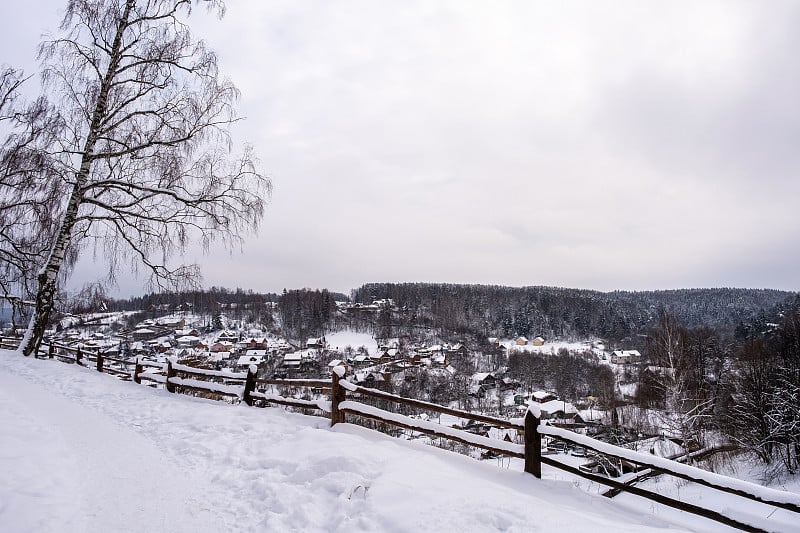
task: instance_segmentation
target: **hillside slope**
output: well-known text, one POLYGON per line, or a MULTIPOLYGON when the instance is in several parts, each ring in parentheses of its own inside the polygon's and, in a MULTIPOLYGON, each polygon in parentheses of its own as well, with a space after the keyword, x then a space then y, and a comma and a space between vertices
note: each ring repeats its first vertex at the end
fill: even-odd
POLYGON ((570 482, 536 478, 520 472, 477 461, 414 442, 401 441, 348 424, 329 429, 327 419, 286 413, 277 408, 259 409, 173 395, 71 365, 45 360, 28 360, 10 351, 0 351, 0 473, 0 531, 14 531, 311 531, 541 531, 578 532, 729 531, 725 527, 686 515, 682 526, 577 489, 570 482))

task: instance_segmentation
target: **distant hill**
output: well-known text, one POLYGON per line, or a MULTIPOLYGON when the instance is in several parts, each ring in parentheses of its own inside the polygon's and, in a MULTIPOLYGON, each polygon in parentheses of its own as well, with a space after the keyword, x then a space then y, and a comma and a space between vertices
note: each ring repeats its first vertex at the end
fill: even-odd
POLYGON ((656 291, 623 291, 603 292, 591 290, 536 286, 515 288, 502 286, 417 283, 370 283, 353 291, 353 302, 366 303, 381 299, 392 299, 404 318, 448 331, 490 336, 510 337, 520 335, 553 338, 584 338, 592 336, 619 339, 645 332, 655 325, 660 308, 668 309, 684 326, 710 326, 731 333, 741 323, 767 311, 797 293, 768 289, 739 289, 733 288, 687 289, 656 291))

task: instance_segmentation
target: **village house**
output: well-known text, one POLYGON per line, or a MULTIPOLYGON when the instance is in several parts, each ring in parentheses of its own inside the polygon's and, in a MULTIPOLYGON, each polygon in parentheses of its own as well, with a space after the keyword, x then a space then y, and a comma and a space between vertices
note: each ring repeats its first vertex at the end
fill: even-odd
POLYGON ((288 371, 295 371, 299 370, 301 364, 302 358, 302 352, 296 352, 288 353, 284 355, 282 364, 282 368, 288 371))
POLYGON ((319 365, 315 357, 315 350, 302 350, 285 354, 283 360, 281 367, 284 371, 291 372, 303 372, 311 370, 319 365))
POLYGON ((210 348, 210 352, 214 353, 223 352, 230 352, 234 349, 234 344, 230 342, 224 341, 219 341, 212 344, 210 348))
POLYGON ((181 318, 169 316, 167 317, 161 317, 156 320, 156 324, 163 327, 173 329, 183 328, 185 325, 185 319, 181 318))
POLYGON ((149 328, 140 328, 132 331, 132 338, 135 340, 146 340, 152 337, 155 333, 157 332, 149 328))
POLYGON ((531 400, 540 403, 545 403, 557 399, 556 395, 550 392, 539 390, 541 391, 536 391, 531 394, 531 400))
POLYGON ((167 351, 172 349, 172 344, 168 341, 164 341, 160 342, 157 342, 154 346, 155 351, 162 354, 167 352, 167 351))
POLYGON ((259 355, 250 355, 246 354, 241 356, 237 359, 235 367, 237 371, 246 370, 251 365, 259 366, 263 364, 265 360, 263 356, 259 355))
POLYGON ((250 349, 246 350, 245 356, 253 356, 260 357, 263 359, 267 359, 269 355, 268 350, 264 349, 250 349))
POLYGON ((541 414, 541 418, 565 422, 574 423, 580 421, 577 408, 572 403, 560 400, 554 399, 549 401, 540 403, 541 414))
POLYGON ((542 346, 545 344, 545 340, 542 337, 538 336, 532 340, 531 343, 534 346, 542 346))
POLYGON ((325 349, 326 345, 326 341, 324 336, 317 338, 309 338, 306 342, 306 349, 325 349))
POLYGON ((353 378, 355 384, 365 387, 383 390, 387 389, 390 382, 389 377, 383 373, 379 372, 363 372, 361 373, 356 373, 353 378))
POLYGON ((515 341, 515 344, 519 346, 524 346, 528 345, 529 342, 527 338, 523 336, 519 336, 515 341))
POLYGON ((261 349, 266 350, 268 347, 268 343, 266 337, 249 337, 244 343, 244 347, 246 350, 255 349, 261 349))
POLYGON ((356 356, 351 359, 351 364, 356 367, 362 367, 372 365, 370 357, 366 355, 361 354, 356 356))
POLYGON ((629 364, 641 362, 642 358, 640 352, 637 350, 616 350, 612 352, 610 359, 612 363, 617 364, 629 364))
POLYGON ((468 350, 465 345, 461 343, 457 343, 447 349, 448 354, 455 355, 468 355, 468 350))
POLYGON ((176 338, 177 346, 184 347, 196 347, 200 341, 199 337, 192 335, 187 335, 176 338))
POLYGON ((234 343, 238 342, 239 338, 238 334, 227 330, 222 331, 217 338, 217 342, 223 342, 234 343))
POLYGON ((481 373, 477 373, 472 376, 471 381, 474 384, 482 386, 486 389, 492 389, 496 387, 497 381, 495 377, 492 373, 487 373, 483 372, 481 373))
POLYGON ((275 356, 284 354, 289 352, 293 350, 293 348, 286 340, 282 339, 271 339, 267 341, 267 348, 271 354, 275 356))
POLYGON ((394 359, 389 355, 388 350, 383 352, 378 352, 370 356, 370 359, 373 364, 388 363, 394 359))
POLYGON ((130 353, 135 355, 138 354, 148 352, 149 350, 145 348, 144 344, 140 341, 135 341, 129 345, 129 349, 130 353))
POLYGON ((521 385, 520 382, 510 377, 504 377, 499 383, 502 391, 506 391, 518 389, 521 385))

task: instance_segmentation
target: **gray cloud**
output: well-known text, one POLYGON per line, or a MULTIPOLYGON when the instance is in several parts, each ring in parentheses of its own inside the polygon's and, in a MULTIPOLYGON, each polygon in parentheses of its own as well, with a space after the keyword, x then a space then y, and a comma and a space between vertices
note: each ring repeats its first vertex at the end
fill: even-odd
MULTIPOLYGON (((794 56, 800 39, 792 27, 799 10, 793 3, 771 2, 769 10, 755 2, 619 2, 614 4, 522 2, 305 2, 236 2, 221 22, 197 12, 193 15, 195 29, 219 52, 221 67, 242 89, 241 112, 248 119, 234 129, 236 138, 253 141, 276 189, 259 236, 248 239, 242 255, 190 253, 203 262, 207 285, 239 285, 261 290, 316 286, 344 290, 367 281, 434 281, 560 285, 604 289, 734 285, 799 289, 800 283, 796 245, 800 217, 796 216, 800 71, 794 56)), ((20 28, 35 27, 37 11, 16 13, 20 28)), ((33 47, 38 39, 27 30, 14 45, 33 47)), ((91 276, 88 265, 77 278, 91 276)))

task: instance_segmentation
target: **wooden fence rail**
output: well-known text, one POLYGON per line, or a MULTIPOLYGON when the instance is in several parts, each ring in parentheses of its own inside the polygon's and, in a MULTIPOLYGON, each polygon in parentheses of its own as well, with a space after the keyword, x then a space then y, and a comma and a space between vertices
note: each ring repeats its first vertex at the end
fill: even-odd
MULTIPOLYGON (((42 357, 59 358, 83 365, 84 358, 94 363, 96 370, 131 379, 138 384, 143 380, 163 384, 169 392, 193 391, 237 398, 251 406, 257 401, 305 409, 314 409, 329 413, 331 425, 347 422, 347 416, 377 421, 437 438, 442 438, 499 454, 524 459, 524 471, 540 479, 543 464, 601 484, 746 531, 761 532, 761 528, 730 518, 716 511, 649 491, 636 486, 582 470, 542 455, 542 435, 557 439, 597 452, 604 456, 634 463, 658 473, 670 475, 739 497, 800 514, 800 495, 768 488, 712 473, 667 459, 635 452, 557 427, 542 424, 536 409, 528 410, 523 420, 505 420, 390 394, 379 390, 356 385, 346 380, 343 367, 334 368, 331 379, 256 379, 256 369, 253 365, 244 373, 200 369, 179 364, 168 358, 166 365, 137 359, 132 361, 61 345, 51 342, 38 355, 42 357), (524 445, 493 439, 425 420, 416 419, 359 402, 365 396, 426 411, 439 413, 490 424, 496 427, 516 430, 524 435, 524 445), (294 388, 310 388, 330 393, 330 401, 299 399, 266 392, 263 386, 278 386, 290 390, 294 388), (106 362, 133 368, 130 372, 111 367, 106 362), (148 372, 145 368, 154 369, 158 372, 148 372)), ((15 349, 19 344, 0 337, 0 348, 15 349)))

